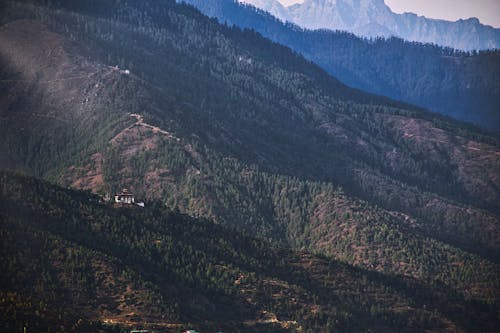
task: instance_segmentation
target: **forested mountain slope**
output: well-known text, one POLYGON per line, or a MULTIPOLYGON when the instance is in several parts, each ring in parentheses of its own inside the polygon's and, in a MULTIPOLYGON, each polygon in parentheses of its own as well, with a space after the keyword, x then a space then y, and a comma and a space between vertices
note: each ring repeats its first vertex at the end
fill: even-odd
POLYGON ((18 169, 65 185, 106 193, 127 187, 139 197, 160 200, 187 213, 213 219, 216 223, 277 244, 325 254, 365 269, 414 278, 426 284, 440 283, 465 297, 497 304, 499 292, 499 269, 500 153, 497 140, 475 129, 414 107, 351 89, 290 50, 249 31, 222 26, 188 6, 169 1, 108 1, 50 2, 11 1, 3 4, 4 23, 0 29, 1 83, 0 115, 1 119, 0 144, 1 168, 18 169))
POLYGON ((285 24, 265 12, 240 4, 234 0, 182 0, 195 6, 207 15, 218 18, 222 22, 252 29, 277 42, 288 46, 308 59, 323 67, 328 72, 350 86, 424 107, 436 112, 477 124, 494 131, 500 131, 500 51, 488 51, 470 54, 432 45, 404 41, 398 38, 366 40, 348 33, 323 30, 315 31, 305 30, 292 24, 285 24))
POLYGON ((161 332, 178 332, 193 327, 203 332, 263 332, 332 331, 345 332, 370 331, 391 332, 431 330, 493 332, 498 322, 493 306, 480 302, 472 302, 443 286, 421 284, 412 279, 392 277, 360 270, 324 257, 272 247, 268 244, 219 227, 209 221, 191 218, 150 204, 145 208, 114 208, 99 202, 99 197, 85 193, 60 188, 39 180, 1 171, 0 176, 0 327, 7 332, 22 331, 23 326, 34 332, 128 332, 132 328, 156 329, 161 332))

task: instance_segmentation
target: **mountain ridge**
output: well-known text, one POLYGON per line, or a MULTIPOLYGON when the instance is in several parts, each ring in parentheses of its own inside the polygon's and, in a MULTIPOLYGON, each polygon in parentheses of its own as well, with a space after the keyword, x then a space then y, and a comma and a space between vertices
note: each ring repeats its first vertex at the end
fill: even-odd
POLYGON ((317 29, 344 30, 366 37, 387 37, 396 36, 407 40, 435 44, 468 51, 477 50, 498 49, 500 45, 500 29, 481 24, 477 18, 461 19, 453 22, 439 19, 431 19, 411 13, 395 14, 383 1, 367 0, 360 1, 342 0, 335 1, 325 0, 309 0, 286 7, 282 6, 277 0, 246 0, 240 2, 254 5, 267 11, 282 20, 292 22, 304 28, 315 30, 317 29))
POLYGON ((500 128, 500 87, 497 78, 500 73, 500 51, 485 51, 478 53, 468 53, 432 45, 405 41, 398 38, 367 40, 345 32, 322 31, 309 31, 290 23, 285 24, 264 11, 248 5, 242 5, 234 0, 211 1, 187 0, 185 2, 193 5, 209 16, 218 18, 221 22, 255 30, 271 40, 288 46, 308 59, 319 65, 329 73, 349 86, 423 107, 435 112, 476 124, 497 133, 500 128))

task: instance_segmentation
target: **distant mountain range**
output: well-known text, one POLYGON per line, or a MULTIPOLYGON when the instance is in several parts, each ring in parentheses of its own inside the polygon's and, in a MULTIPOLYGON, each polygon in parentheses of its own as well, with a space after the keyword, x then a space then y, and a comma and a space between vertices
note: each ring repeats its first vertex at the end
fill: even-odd
POLYGON ((250 4, 267 11, 281 20, 292 22, 304 28, 315 29, 344 30, 365 37, 388 37, 395 36, 408 40, 441 45, 467 51, 474 50, 496 49, 500 48, 500 30, 483 24, 476 18, 461 20, 454 22, 428 18, 411 13, 396 14, 385 4, 384 0, 306 0, 302 3, 286 7, 276 0, 245 0, 240 2, 250 4))

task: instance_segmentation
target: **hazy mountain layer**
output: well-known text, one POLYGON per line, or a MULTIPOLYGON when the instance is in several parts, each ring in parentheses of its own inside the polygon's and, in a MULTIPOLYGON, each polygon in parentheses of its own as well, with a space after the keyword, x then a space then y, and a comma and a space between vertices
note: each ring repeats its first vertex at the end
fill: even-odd
POLYGON ((480 23, 476 17, 465 20, 459 20, 455 22, 428 18, 411 13, 396 14, 381 0, 305 0, 304 2, 287 7, 282 6, 277 0, 246 0, 241 2, 250 4, 267 11, 284 21, 292 22, 304 28, 316 30, 317 29, 343 30, 365 37, 387 37, 396 36, 407 40, 440 45, 468 51, 475 50, 498 49, 500 45, 500 30, 480 23))
POLYGON ((309 31, 290 24, 285 24, 266 13, 237 3, 233 0, 186 0, 207 14, 217 18, 222 22, 256 30, 272 40, 290 47, 308 59, 316 63, 343 82, 354 87, 424 107, 436 112, 476 124, 493 131, 500 132, 500 51, 476 54, 469 54, 435 46, 407 42, 394 38, 387 40, 379 39, 372 41, 361 39, 347 33, 324 31, 309 31))

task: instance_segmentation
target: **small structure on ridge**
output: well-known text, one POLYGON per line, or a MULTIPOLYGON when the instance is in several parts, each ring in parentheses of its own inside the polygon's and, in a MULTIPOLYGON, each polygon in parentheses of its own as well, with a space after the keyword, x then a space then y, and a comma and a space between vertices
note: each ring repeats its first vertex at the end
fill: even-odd
POLYGON ((121 193, 114 196, 114 201, 115 203, 124 204, 130 204, 130 205, 135 203, 135 198, 133 194, 128 192, 128 190, 127 189, 123 189, 121 193))

